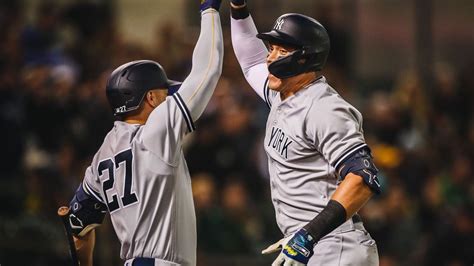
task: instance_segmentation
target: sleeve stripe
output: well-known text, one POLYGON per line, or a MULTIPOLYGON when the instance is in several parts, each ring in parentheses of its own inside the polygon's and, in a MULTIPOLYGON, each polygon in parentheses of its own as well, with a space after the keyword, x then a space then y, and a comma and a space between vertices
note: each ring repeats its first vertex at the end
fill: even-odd
POLYGON ((179 93, 175 93, 174 95, 173 93, 173 98, 176 100, 177 104, 181 111, 184 117, 189 130, 189 132, 193 132, 195 129, 195 127, 189 111, 181 97, 179 93))
POLYGON ((105 204, 101 197, 99 193, 96 192, 89 187, 86 182, 84 182, 82 183, 84 191, 90 196, 92 196, 98 200, 99 201, 105 204))
POLYGON ((364 143, 360 143, 362 144, 357 145, 353 148, 351 149, 338 159, 334 165, 334 168, 337 169, 338 169, 339 165, 348 157, 360 149, 367 146, 368 145, 364 143))
POLYGON ((267 78, 264 83, 263 90, 264 101, 268 104, 267 95, 267 86, 268 78, 267 78))
POLYGON ((268 98, 269 94, 268 83, 268 78, 267 78, 264 83, 263 91, 264 99, 264 100, 269 108, 271 108, 271 105, 269 101, 269 96, 268 98))

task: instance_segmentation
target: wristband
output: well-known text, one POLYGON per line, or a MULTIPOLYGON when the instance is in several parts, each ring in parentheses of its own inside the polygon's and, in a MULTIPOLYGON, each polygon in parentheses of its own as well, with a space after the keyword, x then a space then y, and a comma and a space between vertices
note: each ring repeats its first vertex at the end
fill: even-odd
POLYGON ((242 5, 246 4, 246 0, 231 0, 231 4, 235 6, 244 6, 242 5))
POLYGON ((231 17, 234 19, 238 20, 247 18, 250 14, 247 5, 244 6, 239 8, 234 8, 236 7, 231 6, 231 17))
POLYGON ((325 236, 331 232, 346 221, 346 211, 344 207, 338 202, 334 200, 330 200, 327 205, 322 211, 322 212, 306 225, 303 227, 313 238, 316 244, 321 238, 325 236))

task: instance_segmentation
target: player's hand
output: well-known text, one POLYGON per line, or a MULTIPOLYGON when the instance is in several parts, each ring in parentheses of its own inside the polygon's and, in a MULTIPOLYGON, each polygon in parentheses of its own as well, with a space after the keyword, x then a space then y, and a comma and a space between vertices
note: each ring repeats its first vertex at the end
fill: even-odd
POLYGON ((305 229, 300 229, 291 237, 283 247, 282 251, 276 259, 272 264, 272 266, 281 266, 279 265, 288 266, 302 266, 307 264, 310 258, 314 253, 313 249, 315 242, 312 236, 307 233, 305 229))
POLYGON ((221 0, 201 0, 200 3, 200 11, 202 12, 210 8, 212 8, 216 10, 219 10, 221 4, 221 0))

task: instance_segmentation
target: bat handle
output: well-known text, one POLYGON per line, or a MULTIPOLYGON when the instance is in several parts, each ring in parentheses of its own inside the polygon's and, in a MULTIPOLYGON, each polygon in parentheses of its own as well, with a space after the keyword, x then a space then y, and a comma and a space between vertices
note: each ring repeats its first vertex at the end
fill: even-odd
POLYGON ((69 251, 73 266, 80 266, 76 251, 76 247, 74 241, 71 229, 69 222, 68 213, 69 215, 69 208, 64 206, 63 206, 59 208, 57 212, 59 217, 61 218, 68 241, 69 251))

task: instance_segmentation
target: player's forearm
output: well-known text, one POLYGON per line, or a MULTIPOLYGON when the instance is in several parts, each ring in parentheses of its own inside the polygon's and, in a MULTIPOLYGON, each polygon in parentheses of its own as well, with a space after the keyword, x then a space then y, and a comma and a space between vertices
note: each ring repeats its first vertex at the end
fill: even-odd
POLYGON ((263 42, 256 37, 257 30, 250 14, 246 17, 241 19, 237 19, 233 16, 231 19, 231 31, 232 43, 235 54, 244 75, 248 83, 261 98, 265 100, 264 91, 264 86, 266 79, 268 76, 268 70, 266 62, 266 57, 268 52, 263 42))
POLYGON ((237 59, 245 75, 248 76, 248 73, 252 67, 261 64, 266 64, 266 57, 268 52, 263 42, 255 36, 259 33, 258 32, 251 16, 249 16, 243 19, 238 19, 231 18, 231 36, 233 48, 237 59))
POLYGON ((222 72, 223 56, 223 41, 221 25, 219 14, 215 9, 208 9, 202 13, 201 26, 200 35, 193 53, 192 66, 191 72, 182 85, 179 92, 190 111, 193 121, 197 120, 204 110, 212 95, 222 72))
POLYGON ((373 193, 369 187, 364 183, 363 178, 353 173, 349 173, 338 187, 327 205, 314 219, 304 226, 304 228, 312 237, 315 243, 316 243, 323 237, 331 232, 342 224, 348 219, 352 217, 370 198, 373 193))
POLYGON ((77 255, 81 266, 92 266, 93 264, 93 251, 95 244, 95 230, 92 230, 84 236, 79 238, 79 237, 74 236, 74 241, 76 248, 77 255))
POLYGON ((364 183, 363 178, 353 173, 349 173, 345 178, 339 185, 332 197, 332 199, 340 203, 344 208, 346 212, 346 219, 348 219, 354 215, 361 207, 363 207, 373 194, 370 188, 364 183))

